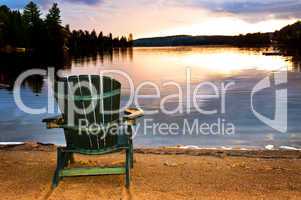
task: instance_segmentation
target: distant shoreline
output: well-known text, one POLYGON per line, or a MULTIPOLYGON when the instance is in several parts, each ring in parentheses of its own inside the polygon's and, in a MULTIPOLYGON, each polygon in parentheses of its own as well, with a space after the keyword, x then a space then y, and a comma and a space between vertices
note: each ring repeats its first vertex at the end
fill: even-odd
POLYGON ((246 48, 262 48, 273 47, 273 45, 271 44, 266 45, 250 46, 240 46, 228 44, 191 44, 193 45, 188 44, 186 45, 163 45, 145 46, 135 46, 134 44, 132 48, 137 48, 139 47, 146 48, 150 47, 149 48, 155 47, 153 48, 160 47, 229 47, 246 48))
POLYGON ((278 31, 262 33, 251 33, 228 36, 229 35, 201 35, 197 36, 187 35, 178 35, 157 37, 141 38, 133 40, 133 46, 151 46, 181 46, 204 45, 230 45, 248 47, 248 46, 252 47, 272 45, 275 46, 281 46, 289 48, 300 48, 300 41, 299 32, 301 28, 301 21, 297 21, 296 23, 288 25, 284 27, 278 31))
POLYGON ((245 46, 267 46, 272 44, 271 40, 273 33, 256 33, 252 34, 233 36, 225 36, 221 35, 203 36, 179 35, 171 36, 157 37, 143 38, 137 39, 133 41, 133 47, 142 46, 147 47, 147 46, 151 47, 158 46, 183 46, 206 45, 222 45, 245 46))

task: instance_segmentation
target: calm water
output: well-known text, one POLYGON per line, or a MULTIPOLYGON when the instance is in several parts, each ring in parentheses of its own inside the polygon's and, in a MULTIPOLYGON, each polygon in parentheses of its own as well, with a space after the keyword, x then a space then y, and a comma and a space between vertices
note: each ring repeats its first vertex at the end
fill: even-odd
MULTIPOLYGON (((183 112, 178 112, 171 115, 162 114, 162 110, 155 114, 146 115, 144 119, 148 119, 148 123, 165 123, 169 124, 176 123, 180 127, 175 134, 159 134, 158 128, 148 128, 145 121, 141 120, 134 142, 137 146, 167 146, 180 144, 187 145, 196 145, 204 147, 233 147, 262 148, 270 143, 276 147, 284 146, 301 147, 301 82, 300 63, 295 57, 273 56, 263 56, 262 52, 267 49, 245 49, 230 47, 212 47, 171 47, 149 48, 136 48, 124 50, 115 50, 109 54, 73 59, 70 66, 66 66, 60 73, 64 75, 79 74, 97 74, 106 69, 117 69, 126 72, 133 80, 135 87, 147 80, 160 86, 160 98, 137 101, 144 110, 158 109, 163 98, 174 93, 178 94, 179 89, 173 85, 165 85, 169 81, 173 81, 179 84, 182 92, 182 98, 170 98, 164 102, 164 106, 168 111, 179 106, 185 110, 189 109, 191 113, 183 112), (260 80, 268 76, 272 78, 274 71, 288 71, 288 83, 284 86, 288 92, 288 128, 285 134, 271 128, 256 118, 250 107, 250 95, 253 88, 260 80), (198 112, 192 102, 187 100, 187 95, 191 96, 198 83, 209 81, 221 89, 221 83, 226 83, 234 82, 235 84, 228 88, 225 100, 225 113, 221 113, 221 99, 199 99, 197 105, 204 110, 218 109, 216 114, 206 115, 198 112), (231 135, 223 134, 199 134, 194 130, 191 135, 184 131, 188 124, 191 128, 195 119, 199 124, 219 124, 218 118, 222 120, 220 127, 232 123, 235 127, 235 133, 231 135), (187 89, 186 82, 187 66, 191 73, 191 88, 187 89)), ((41 120, 44 116, 52 116, 48 114, 38 115, 29 115, 18 109, 13 100, 12 90, 0 89, 0 142, 33 140, 48 143, 64 144, 63 131, 58 129, 46 130, 41 120)), ((39 108, 47 105, 47 80, 39 77, 32 77, 25 82, 22 91, 22 98, 25 104, 34 108, 39 108)), ((254 109, 264 115, 273 119, 275 107, 275 90, 278 86, 273 86, 259 92, 254 97, 254 109)), ((129 85, 124 77, 112 75, 122 83, 122 106, 126 103, 129 97, 129 85)), ((142 87, 140 94, 154 94, 154 88, 149 85, 142 87)), ((212 88, 203 87, 198 91, 202 94, 212 94, 212 88)), ((4 73, 0 78, 1 83, 9 83, 4 73)))

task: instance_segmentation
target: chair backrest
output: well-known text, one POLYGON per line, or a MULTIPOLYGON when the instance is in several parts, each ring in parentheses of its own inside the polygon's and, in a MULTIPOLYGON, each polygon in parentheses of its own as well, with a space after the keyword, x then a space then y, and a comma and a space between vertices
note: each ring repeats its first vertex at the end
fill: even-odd
POLYGON ((57 79, 55 86, 55 96, 66 123, 64 129, 67 147, 72 148, 78 148, 90 150, 99 149, 115 146, 117 143, 116 126, 111 127, 111 125, 118 121, 119 117, 120 101, 120 94, 121 84, 117 81, 109 77, 96 75, 80 75, 78 76, 71 76, 57 79), (89 128, 88 130, 84 128, 89 128))

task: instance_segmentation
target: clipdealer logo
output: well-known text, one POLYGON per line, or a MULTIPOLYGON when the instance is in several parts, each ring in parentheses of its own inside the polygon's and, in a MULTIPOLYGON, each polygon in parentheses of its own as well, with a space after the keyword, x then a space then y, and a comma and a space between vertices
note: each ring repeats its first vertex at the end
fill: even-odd
POLYGON ((280 132, 285 133, 287 130, 287 106, 288 102, 287 95, 287 87, 283 88, 283 87, 287 82, 287 72, 285 71, 278 71, 280 72, 276 72, 271 76, 266 77, 257 83, 253 89, 251 93, 251 109, 253 113, 259 120, 267 125, 272 128, 280 132), (267 117, 255 110, 254 105, 254 95, 258 92, 268 88, 272 87, 274 86, 276 87, 275 92, 275 108, 274 117, 275 118, 271 119, 267 117))

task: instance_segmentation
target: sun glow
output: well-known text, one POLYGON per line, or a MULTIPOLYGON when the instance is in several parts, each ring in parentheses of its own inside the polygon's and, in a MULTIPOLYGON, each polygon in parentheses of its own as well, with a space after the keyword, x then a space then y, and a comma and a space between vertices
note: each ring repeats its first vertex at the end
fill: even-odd
POLYGON ((285 60, 280 56, 270 57, 259 55, 255 55, 239 54, 232 52, 224 52, 226 53, 210 54, 201 54, 197 55, 195 54, 185 56, 181 59, 183 64, 187 66, 193 66, 200 67, 209 71, 217 73, 230 73, 234 71, 239 71, 241 70, 254 69, 272 71, 281 69, 286 68, 287 64, 285 60))
POLYGON ((183 34, 196 35, 234 35, 242 33, 257 32, 271 32, 279 29, 288 24, 295 22, 297 18, 278 18, 272 15, 266 16, 259 20, 253 15, 253 21, 237 14, 226 12, 217 12, 201 7, 193 7, 164 3, 144 5, 145 4, 129 1, 128 3, 117 1, 104 1, 102 4, 90 5, 75 4, 70 1, 61 1, 60 5, 62 9, 62 17, 64 22, 70 25, 72 29, 84 29, 102 31, 106 34, 111 32, 115 35, 120 35, 133 33, 135 38, 175 35, 183 34))
POLYGON ((292 23, 296 21, 296 19, 286 19, 282 20, 276 19, 269 20, 256 23, 249 23, 243 20, 233 17, 211 17, 213 18, 208 17, 207 20, 200 23, 192 24, 169 29, 165 31, 166 35, 188 34, 191 35, 234 35, 250 33, 259 32, 268 32, 280 29, 286 25, 292 23))

